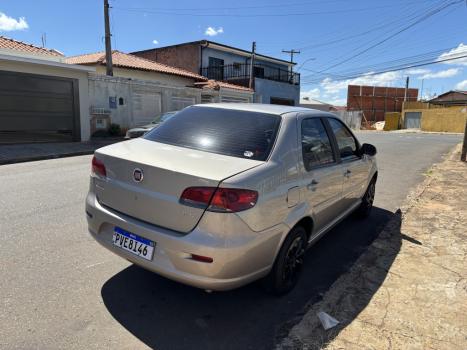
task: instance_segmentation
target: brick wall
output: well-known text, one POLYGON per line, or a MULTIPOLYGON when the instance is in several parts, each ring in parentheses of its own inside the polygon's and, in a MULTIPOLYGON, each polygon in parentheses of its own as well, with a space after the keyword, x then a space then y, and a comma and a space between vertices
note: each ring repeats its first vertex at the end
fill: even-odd
POLYGON ((141 51, 131 53, 137 56, 172 66, 180 68, 199 74, 200 72, 200 46, 196 44, 189 44, 185 45, 175 46, 163 48, 158 48, 151 50, 141 51))
MULTIPOLYGON (((347 110, 362 110, 367 121, 374 122, 384 120, 386 112, 401 112, 404 98, 405 88, 389 87, 380 87, 366 86, 348 85, 347 106, 347 110)), ((418 97, 418 89, 410 89, 409 87, 407 99, 409 101, 416 101, 418 97)))

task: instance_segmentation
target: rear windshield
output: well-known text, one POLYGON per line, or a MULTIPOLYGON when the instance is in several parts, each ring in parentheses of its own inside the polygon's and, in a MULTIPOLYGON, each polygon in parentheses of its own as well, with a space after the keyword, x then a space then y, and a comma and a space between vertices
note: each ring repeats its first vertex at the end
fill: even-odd
POLYGON ((190 107, 183 110, 145 135, 144 138, 152 141, 236 157, 263 161, 267 159, 274 143, 281 120, 281 116, 254 112, 207 107, 190 107))

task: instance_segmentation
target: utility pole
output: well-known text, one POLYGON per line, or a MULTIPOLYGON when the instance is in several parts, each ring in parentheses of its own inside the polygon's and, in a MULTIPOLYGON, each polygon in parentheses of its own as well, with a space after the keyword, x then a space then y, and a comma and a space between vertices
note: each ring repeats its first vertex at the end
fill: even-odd
POLYGON ((423 101, 423 93, 424 83, 424 79, 422 79, 421 84, 420 100, 423 101))
POLYGON ((300 54, 300 51, 298 50, 292 49, 290 50, 282 50, 283 53, 287 53, 290 54, 290 61, 291 65, 290 70, 290 76, 289 80, 292 81, 293 79, 293 65, 294 63, 293 58, 294 54, 300 54))
POLYGON ((111 37, 109 19, 109 5, 108 0, 104 0, 104 9, 105 31, 105 38, 106 60, 106 74, 110 76, 113 76, 112 58, 111 41, 111 37))
POLYGON ((464 133, 463 146, 462 145, 461 161, 467 162, 467 121, 466 121, 464 133))
POLYGON ((289 50, 282 50, 283 53, 287 53, 290 54, 290 63, 294 64, 293 58, 294 54, 300 54, 300 51, 298 50, 293 49, 289 50))
POLYGON ((409 80, 409 76, 407 76, 406 81, 404 95, 404 102, 408 101, 407 100, 408 94, 409 80))
POLYGON ((250 63, 250 69, 249 84, 249 88, 251 89, 253 88, 254 76, 254 65, 256 49, 256 42, 253 42, 252 45, 252 49, 250 63))

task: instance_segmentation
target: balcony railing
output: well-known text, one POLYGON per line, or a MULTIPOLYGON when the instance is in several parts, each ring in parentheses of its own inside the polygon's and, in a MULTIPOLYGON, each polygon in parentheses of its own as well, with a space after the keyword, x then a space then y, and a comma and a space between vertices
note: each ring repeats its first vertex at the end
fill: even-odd
MULTIPOLYGON (((232 65, 214 66, 209 66, 201 69, 201 74, 210 79, 238 84, 247 86, 250 75, 250 64, 230 64, 232 65)), ((300 74, 290 72, 290 71, 266 65, 259 64, 255 64, 253 68, 253 73, 254 77, 264 79, 297 85, 300 85, 300 74)))

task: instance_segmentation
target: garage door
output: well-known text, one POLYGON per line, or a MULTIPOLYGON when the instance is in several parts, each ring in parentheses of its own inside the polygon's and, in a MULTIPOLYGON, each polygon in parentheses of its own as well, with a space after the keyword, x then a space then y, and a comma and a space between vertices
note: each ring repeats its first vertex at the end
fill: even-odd
POLYGON ((405 121, 405 128, 408 129, 420 129, 421 125, 421 112, 405 112, 405 117, 404 115, 405 121))
POLYGON ((62 78, 23 73, 0 71, 0 143, 50 142, 63 141, 80 141, 78 88, 78 81, 74 79, 62 78))

